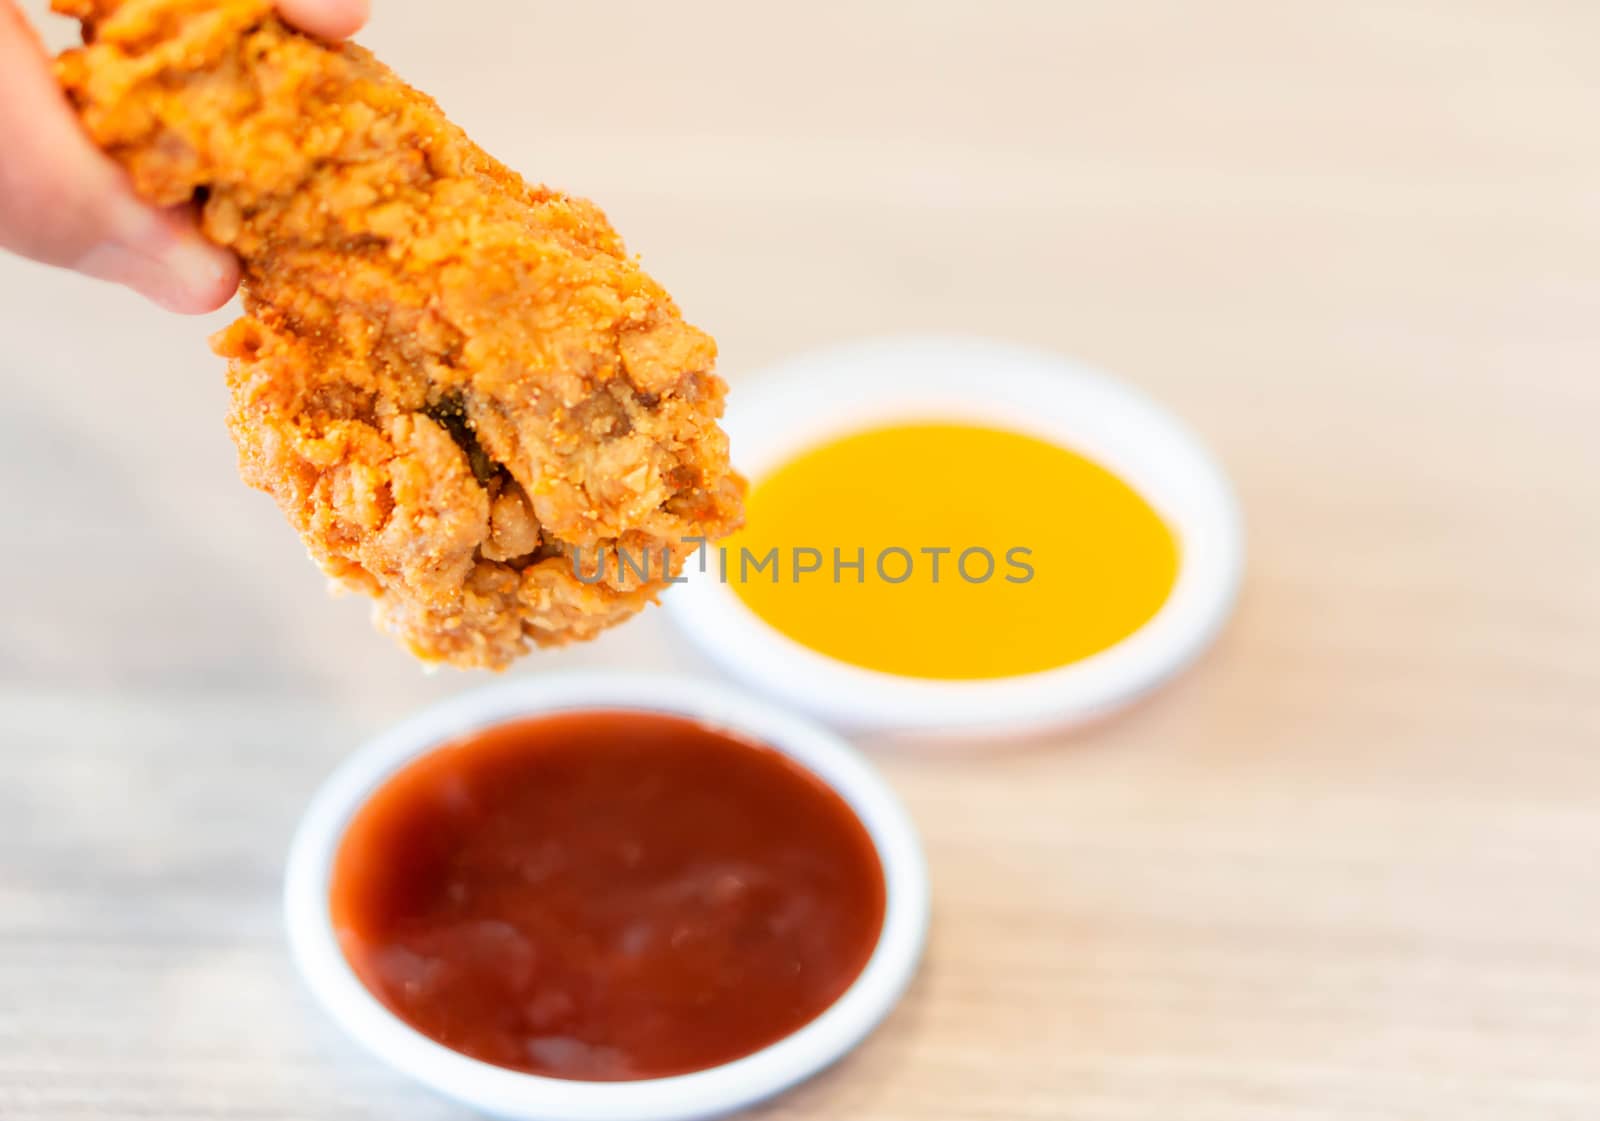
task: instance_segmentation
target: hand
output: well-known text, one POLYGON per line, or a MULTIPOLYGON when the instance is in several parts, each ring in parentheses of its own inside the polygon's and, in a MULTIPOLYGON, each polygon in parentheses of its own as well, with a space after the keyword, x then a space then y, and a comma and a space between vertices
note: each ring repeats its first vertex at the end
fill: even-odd
MULTIPOLYGON (((53 78, 47 52, 12 0, 0 0, 0 211, 0 249, 125 285, 173 311, 196 314, 217 309, 230 298, 238 282, 238 265, 232 255, 201 237, 190 207, 165 211, 148 206, 134 195, 122 170, 87 139, 53 78)), ((366 22, 368 0, 278 0, 282 17, 304 31, 329 39, 344 38, 366 22)))

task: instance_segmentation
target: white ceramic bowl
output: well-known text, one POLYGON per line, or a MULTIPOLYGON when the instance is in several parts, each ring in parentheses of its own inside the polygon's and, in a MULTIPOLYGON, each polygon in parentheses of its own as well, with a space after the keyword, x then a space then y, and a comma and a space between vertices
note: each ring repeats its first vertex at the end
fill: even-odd
POLYGON ((285 905, 291 952, 309 987, 334 1019, 363 1046, 397 1070, 462 1103, 495 1116, 523 1121, 670 1121, 715 1116, 761 1100, 821 1070, 859 1043, 898 1000, 920 959, 929 915, 929 880, 915 828, 890 788, 850 746, 822 728, 714 683, 685 679, 607 674, 556 676, 511 681, 471 693, 418 713, 366 744, 335 771, 313 798, 293 841, 286 874, 285 905), (833 788, 858 815, 877 849, 886 883, 886 912, 878 944, 861 974, 835 1003, 800 1030, 753 1054, 714 1068, 679 1076, 628 1082, 583 1082, 530 1075, 483 1063, 433 1042, 395 1016, 361 983, 338 946, 329 911, 330 875, 337 847, 354 812, 399 768, 456 736, 515 718, 563 710, 646 710, 684 716, 769 746, 791 757, 833 788))
MULTIPOLYGON (((1188 428, 1145 396, 1097 371, 1047 353, 973 337, 904 337, 871 341, 805 354, 741 385, 730 396, 726 422, 736 463, 754 482, 805 450, 851 432, 911 421, 949 421, 986 424, 1050 440, 1097 461, 1134 487, 1164 519, 1180 543, 1180 568, 1170 596, 1155 616, 1132 635, 1102 652, 1054 670, 993 680, 949 681, 912 678, 872 671, 830 658, 788 638, 755 615, 709 563, 702 574, 691 558, 687 583, 670 591, 664 601, 687 635, 730 675, 782 701, 852 730, 962 737, 1015 734, 1081 723, 1123 707, 1176 674, 1210 643, 1232 610, 1243 570, 1243 533, 1238 505, 1223 470, 1188 428)), ((1048 516, 1047 496, 1041 495, 1041 516, 1048 516)))

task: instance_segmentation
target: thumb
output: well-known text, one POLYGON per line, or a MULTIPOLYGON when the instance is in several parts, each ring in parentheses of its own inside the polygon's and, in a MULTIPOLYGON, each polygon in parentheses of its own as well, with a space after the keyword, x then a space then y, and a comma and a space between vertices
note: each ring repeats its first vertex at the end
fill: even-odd
POLYGON ((45 52, 11 0, 0 0, 0 137, 0 246, 40 261, 126 285, 171 310, 192 313, 214 310, 228 299, 237 283, 238 267, 232 255, 204 240, 187 208, 164 212, 147 206, 134 196, 122 171, 87 139, 52 77, 45 52))

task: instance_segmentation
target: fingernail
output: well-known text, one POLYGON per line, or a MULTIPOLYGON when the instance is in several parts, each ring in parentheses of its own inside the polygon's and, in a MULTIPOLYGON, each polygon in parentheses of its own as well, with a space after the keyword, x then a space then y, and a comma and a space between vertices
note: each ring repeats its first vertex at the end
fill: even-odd
POLYGON ((198 298, 198 302, 206 302, 222 291, 237 268, 235 260, 230 253, 198 237, 190 236, 177 241, 160 258, 165 268, 176 280, 181 288, 198 298))

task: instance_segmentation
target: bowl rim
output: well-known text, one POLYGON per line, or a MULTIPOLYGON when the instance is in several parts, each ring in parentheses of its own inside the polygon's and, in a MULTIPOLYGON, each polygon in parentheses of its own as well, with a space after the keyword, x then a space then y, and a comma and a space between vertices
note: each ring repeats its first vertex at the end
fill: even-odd
POLYGON ((1097 654, 1047 671, 986 680, 920 680, 841 662, 789 638, 757 616, 713 570, 718 566, 692 560, 663 603, 690 640, 731 678, 846 730, 889 734, 915 732, 925 739, 1016 735, 1084 723, 1126 706, 1183 670, 1215 639, 1233 609, 1244 570, 1244 528, 1236 495, 1219 462, 1188 427, 1142 392, 1084 364, 1031 347, 960 335, 904 335, 841 344, 792 358, 742 384, 730 397, 725 423, 738 465, 754 482, 795 455, 835 438, 885 425, 923 421, 990 424, 1041 438, 1084 455, 1116 473, 1157 510, 1180 541, 1180 565, 1173 589, 1156 615, 1127 637, 1097 654))
POLYGON ((543 1121, 674 1121, 724 1113, 762 1100, 816 1073, 857 1046, 898 1001, 920 960, 929 919, 929 875, 915 826, 891 788, 855 749, 826 729, 723 685, 703 680, 651 674, 571 673, 497 683, 427 707, 368 740, 324 781, 305 811, 290 847, 284 885, 286 927, 293 960, 318 1002, 351 1037, 389 1066, 443 1094, 494 1116, 543 1121), (866 965, 845 993, 813 1020, 791 1034, 741 1059, 689 1074, 627 1082, 584 1082, 523 1073, 479 1061, 434 1042, 389 1011, 360 981, 341 950, 331 921, 329 896, 335 852, 353 815, 397 769, 455 737, 512 719, 567 711, 620 709, 652 712, 694 719, 778 750, 816 775, 844 799, 868 831, 884 871, 885 913, 878 941, 866 965))

